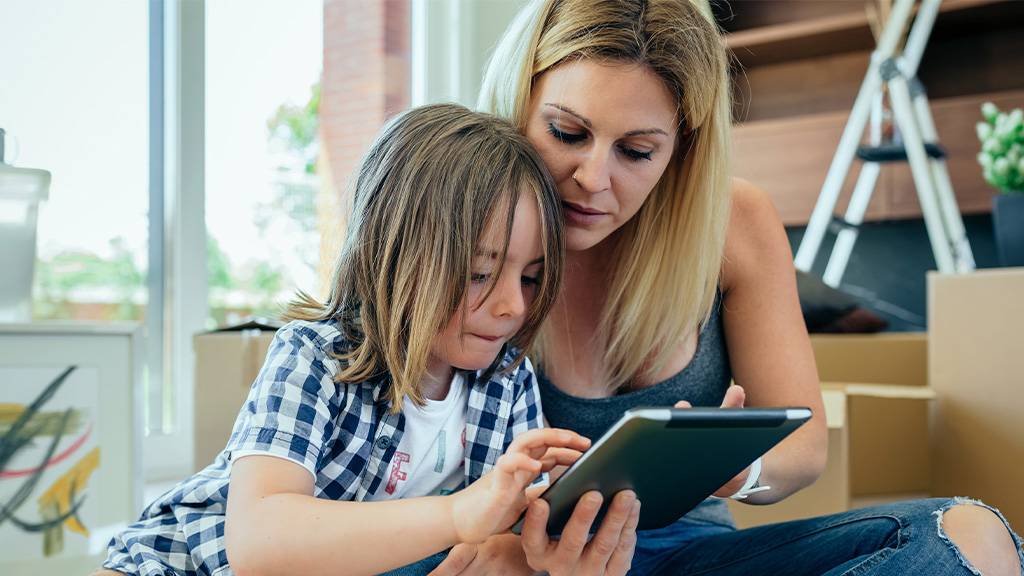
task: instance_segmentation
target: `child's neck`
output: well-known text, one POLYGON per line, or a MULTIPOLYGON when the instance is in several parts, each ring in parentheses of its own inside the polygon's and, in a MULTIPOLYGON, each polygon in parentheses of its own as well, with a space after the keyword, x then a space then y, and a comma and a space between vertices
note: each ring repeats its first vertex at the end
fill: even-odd
POLYGON ((434 366, 429 366, 420 383, 420 390, 424 399, 435 400, 442 400, 447 397, 454 374, 453 368, 449 365, 436 365, 434 366))

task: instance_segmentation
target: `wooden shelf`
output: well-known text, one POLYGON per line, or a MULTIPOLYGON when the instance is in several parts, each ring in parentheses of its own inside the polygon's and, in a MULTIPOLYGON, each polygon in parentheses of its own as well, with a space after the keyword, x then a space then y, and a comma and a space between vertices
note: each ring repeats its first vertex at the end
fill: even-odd
MULTIPOLYGON (((726 34, 726 46, 731 49, 742 66, 748 67, 861 50, 872 50, 875 44, 866 11, 858 10, 738 30, 726 34)), ((932 36, 937 37, 983 32, 993 28, 1012 26, 1019 27, 1024 15, 1024 3, 1012 0, 944 0, 932 36), (944 22, 943 15, 957 13, 956 27, 944 22)))
MULTIPOLYGON (((847 112, 830 112, 752 122, 735 126, 733 139, 734 173, 755 183, 768 191, 785 225, 805 225, 815 204, 848 116, 847 112)), ((990 100, 1003 109, 1024 106, 1024 89, 936 100, 932 101, 932 109, 937 131, 949 155, 947 164, 960 210, 965 214, 990 212, 993 190, 983 179, 976 158, 979 147, 974 127, 980 118, 980 105, 990 100)), ((884 167, 865 218, 870 221, 920 217, 921 212, 908 166, 903 163, 884 167)), ((840 214, 844 211, 858 173, 860 163, 854 162, 835 213, 840 214)))

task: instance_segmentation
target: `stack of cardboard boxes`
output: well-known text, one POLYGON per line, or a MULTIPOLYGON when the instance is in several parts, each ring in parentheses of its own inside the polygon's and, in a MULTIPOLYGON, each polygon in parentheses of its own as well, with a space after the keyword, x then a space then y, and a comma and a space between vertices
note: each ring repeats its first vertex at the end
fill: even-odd
POLYGON ((252 322, 241 325, 196 335, 193 340, 196 362, 194 416, 194 431, 193 470, 197 471, 210 464, 226 444, 239 411, 263 363, 276 330, 274 326, 264 323, 252 322))
POLYGON ((923 333, 895 333, 871 335, 814 335, 811 339, 820 378, 828 428, 828 458, 825 471, 816 483, 775 505, 755 506, 729 501, 738 526, 746 527, 834 513, 865 505, 925 496, 929 493, 928 409, 935 392, 927 385, 927 336, 923 333))

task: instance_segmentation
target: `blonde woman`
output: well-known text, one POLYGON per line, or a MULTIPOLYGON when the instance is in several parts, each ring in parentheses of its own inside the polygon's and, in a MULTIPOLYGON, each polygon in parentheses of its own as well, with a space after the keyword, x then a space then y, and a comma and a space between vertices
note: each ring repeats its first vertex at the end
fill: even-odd
MULTIPOLYGON (((686 0, 534 0, 522 11, 499 43, 485 76, 479 107, 510 119, 534 145, 556 181, 565 215, 567 256, 563 289, 537 344, 541 391, 548 423, 595 438, 631 406, 685 403, 706 406, 810 406, 814 419, 717 492, 718 496, 746 495, 743 503, 757 505, 775 503, 816 480, 826 462, 826 429, 814 361, 798 303, 790 249, 782 225, 765 193, 749 183, 728 179, 730 105, 726 54, 717 28, 702 10, 686 0)), ((724 502, 710 499, 667 529, 638 533, 632 573, 744 575, 763 574, 1018 574, 1021 566, 1019 542, 996 511, 975 502, 937 498, 740 531, 735 530, 724 502)), ((522 539, 527 566, 560 574, 583 569, 621 574, 627 567, 607 550, 631 547, 633 533, 622 529, 617 539, 596 537, 588 547, 561 548, 550 542, 522 539)), ((517 551, 500 537, 476 548, 461 546, 438 574, 458 563, 467 572, 491 572, 486 561, 506 554, 510 566, 517 551)), ((588 527, 585 502, 574 530, 588 527)))
POLYGON ((212 464, 148 505, 139 521, 111 540, 104 569, 115 573, 153 575, 373 574, 398 568, 398 574, 421 573, 441 562, 437 554, 458 543, 480 542, 509 528, 527 506, 526 486, 555 463, 572 462, 589 442, 571 431, 543 429, 535 377, 523 355, 558 291, 563 253, 559 204, 551 180, 526 140, 507 122, 454 105, 437 105, 409 111, 386 125, 365 159, 355 188, 355 210, 329 298, 323 304, 305 296, 287 311, 293 320, 278 331, 225 448, 212 464))

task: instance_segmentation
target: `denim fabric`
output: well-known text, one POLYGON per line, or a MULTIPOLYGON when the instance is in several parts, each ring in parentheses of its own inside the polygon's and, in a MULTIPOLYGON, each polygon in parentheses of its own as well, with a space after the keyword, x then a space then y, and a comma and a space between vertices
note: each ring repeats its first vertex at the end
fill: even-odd
POLYGON ((425 576, 440 565, 441 562, 447 557, 448 551, 443 551, 408 565, 384 573, 380 576, 425 576))
MULTIPOLYGON (((661 534, 641 533, 631 574, 673 574, 731 576, 766 574, 846 576, 916 574, 935 576, 977 574, 941 530, 941 514, 951 506, 966 503, 983 504, 963 499, 927 499, 891 504, 820 517, 740 530, 729 530, 719 526, 680 521, 661 534), (673 547, 671 542, 680 542, 681 546, 673 547), (666 553, 664 548, 675 548, 666 553)), ((1011 532, 1019 550, 1021 540, 1011 532)))
MULTIPOLYGON (((867 576, 922 574, 935 576, 977 574, 940 530, 941 513, 956 504, 973 503, 997 511, 978 502, 958 498, 918 500, 868 508, 827 516, 740 530, 710 522, 685 518, 666 528, 638 532, 638 541, 630 575, 708 575, 721 576, 784 575, 867 576)), ((442 562, 448 552, 443 552, 385 574, 389 576, 425 576, 442 562)), ((1020 553, 1021 539, 1010 531, 1020 553)))

